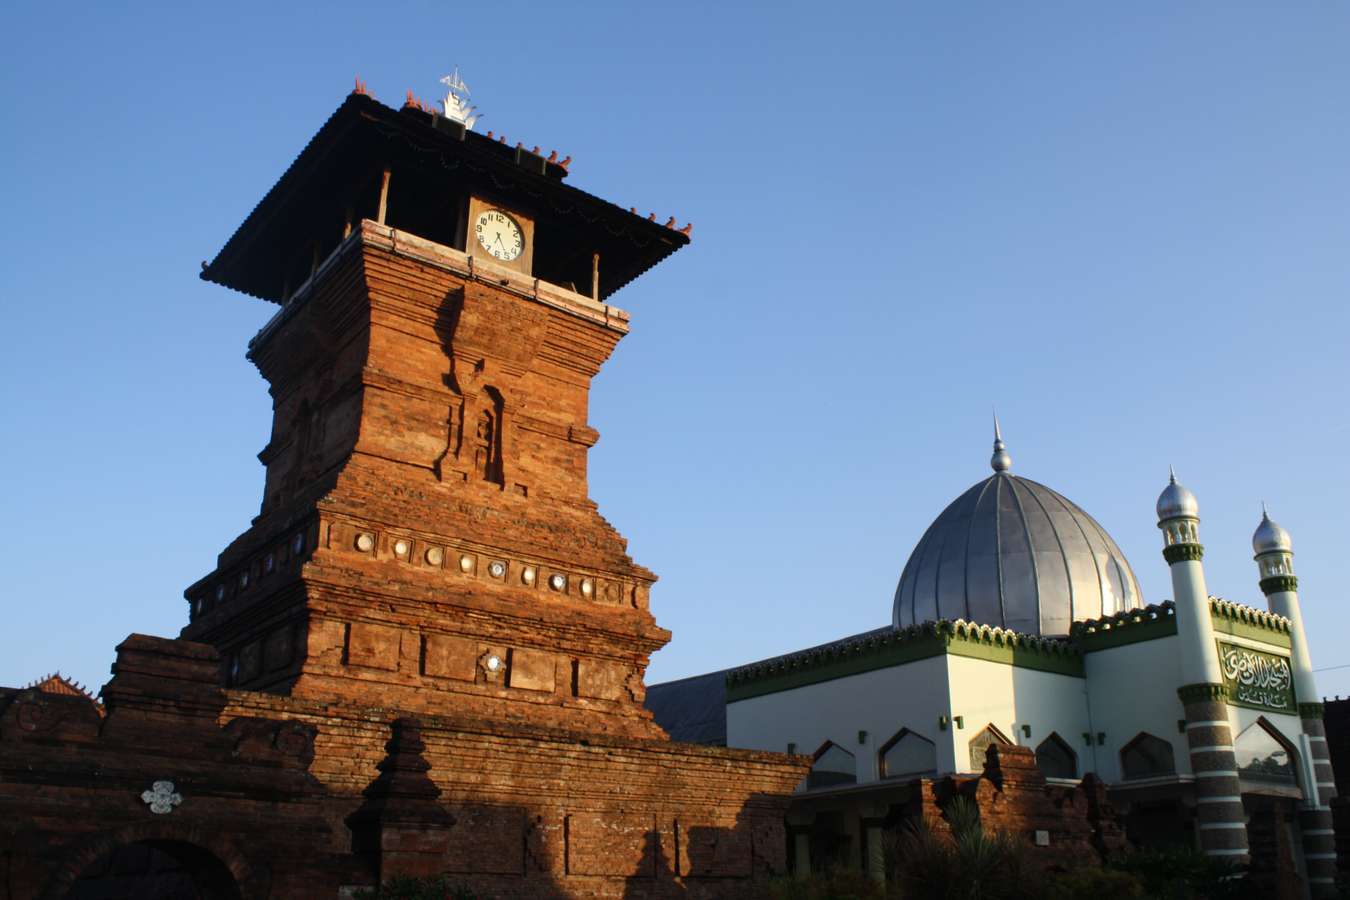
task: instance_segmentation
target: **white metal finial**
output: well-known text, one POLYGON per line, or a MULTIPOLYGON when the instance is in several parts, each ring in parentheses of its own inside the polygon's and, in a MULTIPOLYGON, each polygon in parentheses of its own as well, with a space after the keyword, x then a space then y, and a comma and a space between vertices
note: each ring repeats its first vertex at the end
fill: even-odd
POLYGON ((1177 480, 1175 472, 1173 466, 1169 463, 1169 483, 1176 484, 1177 480))
POLYGON ((441 83, 447 86, 446 97, 441 101, 444 117, 461 123, 468 129, 472 129, 480 115, 475 107, 470 104, 470 90, 460 75, 457 65, 452 74, 439 79, 441 83))
POLYGON ((995 434, 993 446, 994 451, 991 460, 991 466, 995 472, 1004 472, 1011 468, 1011 456, 1006 451, 1001 435, 1001 430, 996 411, 994 417, 994 428, 995 434))

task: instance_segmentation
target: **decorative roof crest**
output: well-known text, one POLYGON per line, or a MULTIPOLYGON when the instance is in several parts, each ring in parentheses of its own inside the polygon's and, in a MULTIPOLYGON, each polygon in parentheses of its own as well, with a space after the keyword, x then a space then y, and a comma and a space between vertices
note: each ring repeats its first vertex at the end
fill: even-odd
POLYGON ((452 74, 439 79, 441 83, 447 86, 446 96, 441 102, 444 117, 461 123, 468 129, 472 129, 480 115, 475 107, 470 104, 470 90, 460 75, 457 65, 452 74))

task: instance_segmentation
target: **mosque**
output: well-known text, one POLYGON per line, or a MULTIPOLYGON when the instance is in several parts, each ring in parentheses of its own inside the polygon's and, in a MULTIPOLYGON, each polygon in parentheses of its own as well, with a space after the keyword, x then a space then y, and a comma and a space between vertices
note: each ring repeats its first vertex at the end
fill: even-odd
MULTIPOLYGON (((814 766, 797 790, 788 818, 790 863, 799 873, 842 864, 881 876, 883 836, 940 782, 969 783, 1016 748, 1034 762, 1032 790, 1052 795, 1086 783, 1100 785, 1133 844, 1189 844, 1216 858, 1284 872, 1317 896, 1334 891, 1336 844, 1331 805, 1336 790, 1299 602, 1290 535, 1264 514, 1253 537, 1254 558, 1267 609, 1211 598, 1205 585, 1198 499, 1172 476, 1156 503, 1163 557, 1170 568, 1174 600, 1146 606, 1130 564, 1106 530, 1085 511, 1049 487, 1016 475, 996 422, 991 475, 963 492, 929 526, 902 569, 888 626, 719 672, 649 688, 648 704, 674 738, 810 755, 814 766)), ((1031 828, 1040 847, 1065 838, 1053 830, 1065 816, 1063 806, 1031 828)))

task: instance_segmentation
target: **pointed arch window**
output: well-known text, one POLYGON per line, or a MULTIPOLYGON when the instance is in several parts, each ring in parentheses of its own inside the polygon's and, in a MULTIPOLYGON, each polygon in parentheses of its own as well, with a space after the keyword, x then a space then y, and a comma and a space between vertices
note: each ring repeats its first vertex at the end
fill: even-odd
POLYGON ((1238 735, 1234 743, 1238 772, 1241 779, 1271 785, 1297 787, 1296 755, 1290 744, 1278 730, 1262 716, 1238 735))
POLYGON ((1003 733, 992 724, 989 724, 974 737, 969 743, 970 765, 973 771, 984 771, 988 747, 995 744, 1004 745, 1012 745, 1012 741, 1007 738, 1003 733))
POLYGON ((907 728, 903 728, 880 748, 879 754, 881 778, 915 777, 936 774, 937 766, 936 744, 907 728))
POLYGON ((853 754, 831 741, 827 741, 815 754, 813 765, 807 777, 807 788, 813 788, 853 784, 857 782, 856 758, 853 754))
POLYGON ((1139 779, 1172 775, 1176 773, 1174 749, 1168 741, 1146 732, 1142 732, 1120 749, 1120 758, 1123 779, 1139 779))
POLYGON ((1070 779, 1078 777, 1077 756, 1067 743, 1057 733, 1053 733, 1037 746, 1035 753, 1036 763, 1042 774, 1048 778, 1059 778, 1070 779))

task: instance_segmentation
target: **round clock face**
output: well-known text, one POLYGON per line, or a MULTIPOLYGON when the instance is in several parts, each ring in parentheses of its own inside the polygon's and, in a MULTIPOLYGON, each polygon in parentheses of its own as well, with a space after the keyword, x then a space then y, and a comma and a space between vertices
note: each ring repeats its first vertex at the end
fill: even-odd
POLYGON ((520 256, 524 247, 524 236, 520 225, 509 215, 499 210, 491 209, 479 213, 474 224, 474 233, 481 246, 491 255, 499 260, 508 261, 514 260, 520 256))

